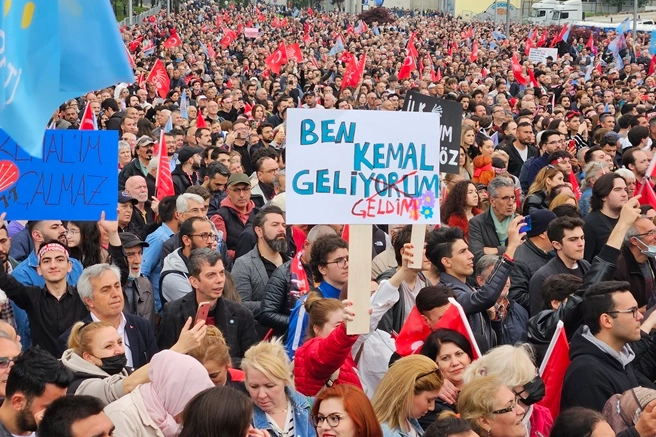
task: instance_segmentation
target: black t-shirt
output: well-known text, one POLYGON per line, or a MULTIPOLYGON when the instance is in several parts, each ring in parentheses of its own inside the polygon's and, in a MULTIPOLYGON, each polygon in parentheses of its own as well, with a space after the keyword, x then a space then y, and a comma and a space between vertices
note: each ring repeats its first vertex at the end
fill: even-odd
POLYGON ((607 216, 599 210, 595 210, 586 216, 584 228, 585 240, 585 244, 584 259, 591 263, 594 258, 601 250, 606 243, 608 238, 614 227, 617 223, 619 219, 614 219, 607 216))

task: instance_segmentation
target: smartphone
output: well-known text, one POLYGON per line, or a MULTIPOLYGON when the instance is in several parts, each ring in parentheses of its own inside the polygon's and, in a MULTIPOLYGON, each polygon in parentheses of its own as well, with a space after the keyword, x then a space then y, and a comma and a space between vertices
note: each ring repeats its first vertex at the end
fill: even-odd
POLYGON ((208 302, 201 302, 198 307, 194 323, 195 324, 200 320, 206 321, 208 316, 210 307, 210 303, 208 302))
POLYGON ((528 231, 532 230, 532 221, 530 216, 528 215, 524 217, 524 225, 521 227, 519 232, 522 233, 528 232, 528 231))

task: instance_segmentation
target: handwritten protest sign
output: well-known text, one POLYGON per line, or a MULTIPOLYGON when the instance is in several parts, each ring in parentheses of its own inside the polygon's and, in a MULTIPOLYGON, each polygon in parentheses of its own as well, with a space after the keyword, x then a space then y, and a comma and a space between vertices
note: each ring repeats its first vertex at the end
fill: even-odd
POLYGON ((551 57, 555 61, 558 57, 558 48, 531 48, 529 51, 529 55, 528 60, 535 64, 546 64, 547 60, 547 57, 551 57))
POLYGON ((322 224, 344 223, 355 224, 403 224, 440 223, 438 202, 440 161, 440 115, 433 113, 399 112, 289 109, 287 121, 287 222, 322 224))
POLYGON ((109 220, 116 220, 118 174, 117 170, 118 156, 118 131, 108 131, 48 130, 44 138, 42 158, 33 158, 17 145, 4 131, 0 129, 0 211, 6 212, 8 220, 98 220, 103 210, 109 220))
POLYGON ((408 92, 405 97, 403 107, 403 111, 416 112, 432 112, 440 114, 440 126, 441 130, 440 141, 440 171, 452 174, 459 174, 460 132, 461 134, 463 108, 459 102, 445 100, 415 92, 408 92))

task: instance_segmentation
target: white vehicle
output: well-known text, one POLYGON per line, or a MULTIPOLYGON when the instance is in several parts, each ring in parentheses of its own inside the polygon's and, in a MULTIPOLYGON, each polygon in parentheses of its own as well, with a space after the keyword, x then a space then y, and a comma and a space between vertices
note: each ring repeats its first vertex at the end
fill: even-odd
POLYGON ((581 0, 567 0, 563 2, 556 0, 543 0, 532 5, 533 13, 529 20, 531 23, 541 25, 562 24, 566 22, 570 23, 584 20, 584 14, 582 10, 582 4, 581 0))

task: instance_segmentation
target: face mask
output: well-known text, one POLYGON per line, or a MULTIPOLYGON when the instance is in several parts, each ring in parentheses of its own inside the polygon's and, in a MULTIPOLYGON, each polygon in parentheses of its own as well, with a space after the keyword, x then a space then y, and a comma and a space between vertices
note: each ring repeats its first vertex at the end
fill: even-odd
POLYGON ((636 236, 636 240, 642 244, 646 248, 644 249, 640 249, 643 254, 649 257, 656 257, 656 246, 654 245, 648 245, 643 242, 638 238, 636 236))
POLYGON ((113 356, 104 358, 100 358, 102 364, 100 367, 103 371, 110 375, 114 375, 120 373, 125 367, 127 363, 127 359, 125 353, 113 356))
POLYGON ((522 395, 526 393, 527 394, 526 398, 521 397, 521 402, 525 405, 529 406, 534 404, 542 400, 545 394, 545 387, 544 382, 540 376, 536 376, 535 378, 528 383, 524 385, 524 389, 521 393, 522 395))

